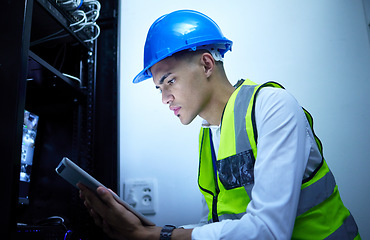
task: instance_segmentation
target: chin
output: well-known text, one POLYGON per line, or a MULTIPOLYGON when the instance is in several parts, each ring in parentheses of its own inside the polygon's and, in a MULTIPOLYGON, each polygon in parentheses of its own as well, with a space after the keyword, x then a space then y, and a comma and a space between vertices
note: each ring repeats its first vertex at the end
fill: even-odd
POLYGON ((179 116, 180 122, 184 125, 188 125, 196 118, 194 117, 190 119, 183 118, 181 115, 179 116))
POLYGON ((188 125, 192 122, 180 122, 184 125, 188 125))
POLYGON ((180 121, 183 125, 187 125, 191 123, 187 121, 184 121, 180 119, 180 121))

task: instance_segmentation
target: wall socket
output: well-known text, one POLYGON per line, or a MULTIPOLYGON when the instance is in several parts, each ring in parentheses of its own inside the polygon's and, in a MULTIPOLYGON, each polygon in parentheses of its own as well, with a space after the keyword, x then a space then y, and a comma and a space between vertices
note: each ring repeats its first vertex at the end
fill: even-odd
POLYGON ((124 200, 134 208, 141 213, 147 215, 152 215, 156 214, 157 208, 157 183, 156 179, 127 179, 124 184, 124 200))

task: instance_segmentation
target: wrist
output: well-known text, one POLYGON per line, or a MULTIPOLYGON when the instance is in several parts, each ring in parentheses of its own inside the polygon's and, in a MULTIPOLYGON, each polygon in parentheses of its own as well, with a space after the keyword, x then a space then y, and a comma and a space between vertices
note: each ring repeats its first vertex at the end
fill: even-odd
POLYGON ((159 239, 160 233, 162 228, 158 226, 141 226, 140 229, 135 230, 135 233, 130 235, 125 235, 123 239, 121 240, 132 239, 144 240, 151 239, 159 239))
POLYGON ((149 235, 148 235, 144 238, 142 239, 159 239, 160 233, 162 229, 162 228, 158 226, 154 226, 152 227, 148 227, 151 228, 150 231, 149 235))

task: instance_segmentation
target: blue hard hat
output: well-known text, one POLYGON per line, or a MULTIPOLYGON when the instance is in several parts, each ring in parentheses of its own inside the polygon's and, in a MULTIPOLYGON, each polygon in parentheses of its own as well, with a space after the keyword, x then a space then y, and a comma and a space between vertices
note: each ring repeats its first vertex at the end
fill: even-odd
POLYGON ((144 48, 144 69, 134 78, 133 82, 137 83, 152 77, 152 75, 149 69, 158 62, 172 55, 177 52, 188 49, 194 51, 208 45, 213 45, 217 46, 218 50, 223 57, 227 51, 231 50, 232 42, 223 35, 218 25, 209 17, 199 12, 191 10, 178 10, 160 17, 153 23, 148 32, 144 48))

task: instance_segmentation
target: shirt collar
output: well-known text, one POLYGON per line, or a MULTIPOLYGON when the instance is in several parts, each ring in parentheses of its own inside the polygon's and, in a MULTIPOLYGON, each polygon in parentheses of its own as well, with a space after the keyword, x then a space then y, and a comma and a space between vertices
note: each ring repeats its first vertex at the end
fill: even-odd
POLYGON ((210 122, 209 124, 207 120, 203 119, 201 127, 202 126, 204 128, 218 128, 221 126, 219 125, 211 125, 210 122))

